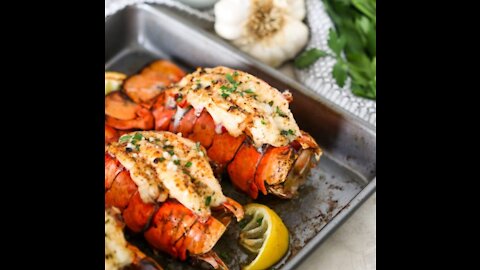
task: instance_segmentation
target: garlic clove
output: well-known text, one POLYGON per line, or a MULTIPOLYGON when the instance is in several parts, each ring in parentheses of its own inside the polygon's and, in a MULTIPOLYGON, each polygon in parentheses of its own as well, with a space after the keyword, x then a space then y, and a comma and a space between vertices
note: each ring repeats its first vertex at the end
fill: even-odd
POLYGON ((296 56, 300 52, 302 51, 305 46, 308 42, 309 34, 309 30, 307 26, 302 22, 297 20, 287 19, 288 22, 286 23, 284 28, 280 31, 276 37, 280 40, 275 41, 279 43, 286 56, 286 59, 290 59, 296 56))
POLYGON ((289 8, 288 7, 289 15, 294 19, 302 21, 306 16, 306 9, 304 0, 286 0, 288 4, 289 8))
POLYGON ((223 38, 229 40, 234 40, 239 38, 242 34, 242 29, 235 25, 228 24, 224 23, 217 23, 213 26, 217 34, 223 38))
POLYGON ((218 35, 228 40, 233 40, 241 37, 243 30, 243 26, 248 17, 250 13, 250 1, 240 0, 224 0, 217 2, 214 8, 215 19, 215 23, 214 28, 218 35))

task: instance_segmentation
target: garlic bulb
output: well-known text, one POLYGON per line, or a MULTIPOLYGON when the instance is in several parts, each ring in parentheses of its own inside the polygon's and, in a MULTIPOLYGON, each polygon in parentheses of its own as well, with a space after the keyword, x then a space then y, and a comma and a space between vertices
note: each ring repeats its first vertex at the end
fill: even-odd
POLYGON ((215 6, 214 10, 216 19, 215 24, 215 30, 218 35, 230 41, 241 49, 247 53, 271 66, 276 67, 280 66, 284 62, 293 58, 304 48, 308 41, 309 31, 307 26, 302 22, 305 17, 306 13, 304 0, 220 0, 215 6))

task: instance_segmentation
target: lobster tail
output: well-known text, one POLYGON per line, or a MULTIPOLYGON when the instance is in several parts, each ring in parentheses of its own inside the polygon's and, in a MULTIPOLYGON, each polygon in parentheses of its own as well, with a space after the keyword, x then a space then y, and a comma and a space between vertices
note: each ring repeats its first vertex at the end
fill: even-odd
MULTIPOLYGON (((197 170, 201 170, 201 177, 208 178, 211 174, 214 181, 213 172, 208 172, 209 168, 205 156, 196 151, 192 154, 190 149, 187 154, 181 150, 187 146, 189 141, 168 132, 159 133, 145 132, 124 135, 128 138, 143 136, 144 145, 138 147, 135 153, 130 152, 134 150, 125 150, 133 142, 112 143, 105 155, 105 204, 106 208, 114 207, 118 209, 127 228, 134 233, 142 233, 147 241, 154 249, 159 250, 181 260, 186 260, 189 255, 210 263, 215 267, 225 267, 224 263, 211 251, 213 247, 224 233, 234 215, 239 221, 244 215, 242 206, 233 200, 220 194, 206 197, 202 201, 203 206, 211 207, 211 214, 201 215, 187 207, 175 198, 176 196, 190 206, 196 195, 192 192, 189 198, 181 197, 172 189, 164 199, 160 193, 157 199, 148 202, 142 198, 142 193, 147 192, 137 183, 139 175, 148 170, 151 177, 160 185, 165 176, 160 177, 153 171, 139 161, 129 163, 129 154, 136 158, 141 154, 145 160, 152 160, 153 165, 160 166, 168 160, 154 156, 158 148, 170 151, 175 160, 190 157, 191 161, 185 162, 185 168, 180 171, 176 169, 171 172, 163 171, 172 181, 179 175, 193 177, 197 170), (207 166, 203 166, 201 160, 205 160, 207 166), (136 170, 134 166, 140 166, 142 170, 136 170)), ((208 192, 207 186, 221 193, 221 189, 215 189, 215 184, 206 179, 197 178, 196 185, 204 186, 195 191, 208 192)))
MULTIPOLYGON (((179 133, 183 136, 201 144, 207 151, 216 175, 221 175, 225 170, 235 187, 256 199, 259 193, 266 195, 270 193, 283 198, 292 198, 303 183, 310 169, 318 162, 322 152, 313 138, 299 129, 288 107, 293 98, 289 92, 281 93, 264 82, 248 74, 222 67, 211 69, 200 69, 178 81, 171 81, 178 83, 158 92, 156 96, 143 94, 149 90, 132 88, 132 84, 143 86, 133 77, 127 80, 125 91, 132 100, 142 102, 137 96, 139 93, 152 104, 151 113, 154 119, 154 129, 179 133)), ((132 128, 145 129, 139 124, 132 127, 130 120, 112 119, 112 112, 106 123, 118 129, 132 128)), ((181 75, 171 67, 167 69, 157 69, 159 73, 167 70, 168 74, 181 75)), ((156 65, 161 66, 167 65, 163 60, 146 68, 142 74, 156 65)), ((140 115, 132 109, 126 109, 132 114, 140 115)), ((180 76, 172 76, 179 80, 180 76)), ((146 118, 149 122, 149 114, 146 118)))

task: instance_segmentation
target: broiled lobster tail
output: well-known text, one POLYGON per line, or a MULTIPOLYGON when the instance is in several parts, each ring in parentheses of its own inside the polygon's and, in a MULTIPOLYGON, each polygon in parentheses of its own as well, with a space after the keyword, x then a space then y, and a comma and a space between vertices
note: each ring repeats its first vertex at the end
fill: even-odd
POLYGON ((196 149, 196 144, 169 132, 143 132, 127 134, 120 138, 121 143, 112 143, 105 154, 105 206, 119 208, 126 227, 135 233, 142 233, 149 244, 154 248, 181 260, 186 260, 188 256, 211 263, 216 268, 227 269, 224 263, 212 252, 212 248, 224 233, 232 218, 232 214, 239 219, 243 218, 243 206, 222 195, 220 187, 214 178, 206 157, 202 157, 204 149, 196 149))
POLYGON ((127 242, 123 234, 123 229, 124 225, 117 216, 118 216, 118 209, 114 208, 105 209, 105 270, 164 270, 161 266, 151 258, 146 255, 136 247, 127 242))
MULTIPOLYGON (((146 119, 154 118, 151 129, 180 133, 184 137, 200 143, 205 148, 217 175, 227 172, 232 183, 239 189, 256 199, 259 192, 265 195, 270 193, 283 198, 292 198, 305 179, 310 169, 318 162, 322 152, 313 138, 307 133, 299 129, 287 105, 294 99, 288 91, 282 94, 264 82, 246 73, 222 67, 211 69, 199 69, 195 72, 186 76, 177 84, 161 91, 156 95, 151 95, 142 86, 137 77, 128 79, 123 88, 130 98, 139 102, 141 108, 149 107, 151 114, 146 119)), ((114 128, 121 130, 132 129, 145 129, 144 122, 138 120, 139 110, 128 104, 129 117, 116 112, 112 113, 106 110, 106 123, 114 128), (128 120, 121 120, 120 117, 132 118, 128 120), (131 126, 132 121, 139 123, 131 126)), ((177 70, 159 69, 167 62, 161 61, 150 66, 146 70, 158 70, 167 74, 179 74, 177 70)), ((121 94, 106 97, 106 106, 117 104, 116 100, 121 94)), ((178 80, 180 76, 171 76, 178 80)), ((172 79, 172 83, 178 82, 172 79)))

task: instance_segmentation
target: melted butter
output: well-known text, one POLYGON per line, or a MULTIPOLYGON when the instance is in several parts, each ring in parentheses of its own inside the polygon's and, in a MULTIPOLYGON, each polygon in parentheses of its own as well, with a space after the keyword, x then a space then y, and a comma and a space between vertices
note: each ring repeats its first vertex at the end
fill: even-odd
POLYGON ((223 67, 217 67, 212 69, 200 69, 195 72, 184 77, 179 83, 177 88, 172 91, 176 93, 181 93, 196 111, 207 110, 212 117, 216 125, 224 126, 231 136, 236 137, 244 133, 251 137, 257 148, 264 144, 269 144, 276 147, 285 146, 297 138, 300 134, 300 130, 291 113, 287 99, 276 89, 270 86, 265 82, 249 74, 223 67), (228 79, 227 74, 231 75, 234 82, 228 79))
POLYGON ((138 187, 140 196, 144 202, 164 201, 169 197, 177 200, 202 218, 210 216, 210 206, 218 206, 226 201, 219 184, 213 173, 202 147, 198 148, 196 143, 169 132, 160 132, 146 131, 123 135, 132 137, 139 133, 142 139, 134 143, 130 140, 122 143, 114 143, 109 146, 108 151, 111 155, 115 156, 124 167, 129 170, 132 179, 138 187), (128 150, 127 145, 134 144, 133 150, 128 150))

